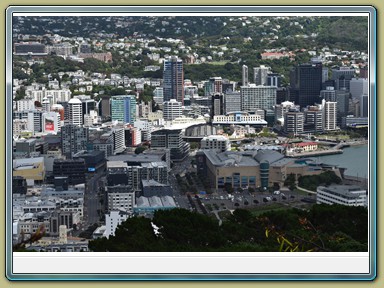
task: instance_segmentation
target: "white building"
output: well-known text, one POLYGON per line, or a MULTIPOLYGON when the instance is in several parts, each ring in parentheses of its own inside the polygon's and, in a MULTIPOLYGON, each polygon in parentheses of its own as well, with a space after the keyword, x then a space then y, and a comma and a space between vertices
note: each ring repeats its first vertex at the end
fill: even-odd
POLYGON ((83 124, 82 105, 82 101, 76 98, 72 98, 68 103, 69 115, 69 124, 77 125, 79 126, 83 124))
POLYGON ((267 122, 259 115, 250 115, 249 113, 245 112, 231 112, 233 113, 228 113, 228 115, 217 115, 213 117, 213 119, 212 124, 216 125, 217 124, 225 124, 230 125, 228 124, 249 125, 267 125, 267 122))
POLYGON ((135 193, 132 189, 131 186, 118 185, 116 186, 108 186, 107 189, 107 193, 108 211, 119 210, 124 210, 129 213, 133 212, 133 208, 135 204, 135 193))
POLYGON ((324 131, 330 131, 335 130, 337 129, 336 125, 337 121, 337 102, 326 102, 324 99, 322 102, 323 108, 324 118, 323 116, 324 126, 324 131))
POLYGON ((248 66, 244 65, 242 67, 242 86, 248 86, 249 82, 249 77, 248 66))
POLYGON ((231 149, 231 145, 229 140, 225 137, 221 135, 211 135, 207 137, 205 137, 203 138, 200 143, 201 143, 201 149, 214 149, 222 151, 220 152, 228 151, 231 149))
POLYGON ((125 211, 118 210, 114 210, 109 213, 110 214, 105 214, 105 217, 106 229, 103 236, 107 238, 112 235, 113 237, 115 234, 116 228, 123 222, 130 218, 131 214, 132 213, 128 213, 125 211))
POLYGON ((17 111, 32 110, 35 108, 34 101, 32 98, 27 98, 17 101, 16 102, 17 111))
POLYGON ((345 185, 332 185, 328 187, 319 186, 317 189, 317 194, 316 198, 317 200, 317 204, 339 204, 349 206, 367 206, 367 191, 358 186, 353 185, 349 186, 345 185))
POLYGON ((241 96, 241 110, 243 111, 252 112, 258 109, 272 109, 276 104, 276 94, 277 88, 270 86, 258 86, 251 84, 247 86, 242 86, 240 90, 241 96))
POLYGON ((284 115, 291 109, 299 109, 300 107, 295 105, 294 102, 285 101, 280 104, 275 105, 275 121, 278 121, 282 124, 280 125, 284 125, 284 115))
POLYGON ((175 99, 171 99, 170 101, 167 101, 162 104, 164 104, 163 111, 163 116, 165 121, 171 121, 175 119, 176 118, 181 117, 182 113, 182 107, 181 103, 176 101, 175 99))

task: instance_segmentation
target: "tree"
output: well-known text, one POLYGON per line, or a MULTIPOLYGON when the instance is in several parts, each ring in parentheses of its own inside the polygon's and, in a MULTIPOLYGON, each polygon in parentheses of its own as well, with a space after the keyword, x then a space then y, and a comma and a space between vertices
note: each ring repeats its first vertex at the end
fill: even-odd
POLYGON ((144 146, 139 146, 135 149, 134 153, 137 154, 139 154, 143 152, 148 148, 144 146))

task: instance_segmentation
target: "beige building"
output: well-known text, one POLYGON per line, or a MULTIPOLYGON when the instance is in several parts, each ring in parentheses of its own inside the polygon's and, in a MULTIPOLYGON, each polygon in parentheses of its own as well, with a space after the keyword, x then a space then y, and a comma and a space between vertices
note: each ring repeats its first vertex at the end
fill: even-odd
POLYGON ((224 187, 229 184, 234 188, 240 187, 267 188, 272 186, 277 182, 281 187, 289 174, 294 174, 296 178, 306 175, 315 175, 323 172, 321 166, 314 165, 313 160, 306 160, 291 158, 286 158, 281 153, 271 150, 264 150, 240 152, 231 152, 233 151, 220 152, 216 150, 199 150, 196 155, 197 169, 199 174, 204 176, 209 180, 211 187, 217 190, 224 187))
POLYGON ((42 181, 45 179, 45 173, 44 158, 42 157, 39 157, 35 158, 29 158, 17 159, 13 160, 13 176, 20 176, 27 180, 42 181))

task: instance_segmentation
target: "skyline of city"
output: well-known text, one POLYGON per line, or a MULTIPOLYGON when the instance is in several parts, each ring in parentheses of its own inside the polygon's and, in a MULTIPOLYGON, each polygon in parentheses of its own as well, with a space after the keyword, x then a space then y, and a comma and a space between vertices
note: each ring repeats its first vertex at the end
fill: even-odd
MULTIPOLYGON (((231 238, 225 232, 243 209, 260 229, 269 230, 261 215, 279 224, 273 213, 298 211, 316 223, 311 211, 330 204, 368 208, 372 203, 372 174, 349 175, 347 167, 320 160, 325 155, 342 157, 345 149, 368 149, 368 154, 356 160, 371 167, 372 144, 370 107, 374 96, 368 84, 372 69, 368 50, 345 49, 349 34, 341 33, 339 39, 327 42, 324 30, 315 30, 322 25, 336 25, 337 17, 297 17, 178 17, 136 17, 78 18, 82 25, 90 28, 89 37, 75 36, 77 17, 60 17, 54 26, 51 16, 32 19, 18 16, 13 28, 13 181, 13 249, 68 252, 83 251, 147 251, 139 243, 117 247, 117 239, 134 224, 145 232, 150 218, 155 234, 162 233, 169 243, 139 238, 153 251, 186 251, 177 245, 179 235, 166 229, 188 227, 184 219, 203 216, 209 218, 196 234, 208 243, 206 248, 191 235, 190 251, 224 252, 277 251, 272 240, 253 231, 253 236, 240 234, 244 223, 238 222, 233 228, 240 239, 231 238), (39 231, 44 226, 44 233, 35 243, 25 244, 23 239, 39 231), (165 225, 165 218, 172 223, 172 215, 179 215, 181 227, 165 225), (204 28, 200 35, 192 33, 192 24, 204 28), (285 26, 303 32, 291 37, 285 26), (217 230, 217 242, 210 238, 210 229, 217 230), (34 33, 24 34, 26 22, 34 33), (38 23, 45 26, 45 34, 40 34, 38 23), (127 28, 128 33, 123 37, 121 28, 127 28), (111 27, 116 27, 116 33, 110 33, 111 27)), ((329 240, 340 231, 358 242, 351 251, 368 251, 368 221, 362 232, 358 233, 350 226, 335 225, 337 231, 324 232, 327 246, 311 245, 294 237, 290 241, 305 251, 345 251, 329 240)), ((362 218, 369 212, 355 212, 362 218)), ((364 46, 351 41, 350 47, 364 46)))

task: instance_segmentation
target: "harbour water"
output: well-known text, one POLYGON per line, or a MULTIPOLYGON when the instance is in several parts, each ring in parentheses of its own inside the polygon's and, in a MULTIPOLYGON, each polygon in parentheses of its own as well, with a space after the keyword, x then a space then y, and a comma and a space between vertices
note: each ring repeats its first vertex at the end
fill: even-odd
MULTIPOLYGON (((355 177, 368 178, 369 174, 368 173, 368 161, 369 157, 368 152, 368 145, 361 145, 357 146, 353 146, 344 148, 342 154, 329 155, 323 156, 313 157, 312 159, 321 163, 336 165, 341 168, 346 168, 345 175, 351 176, 355 177)), ((371 161, 375 161, 372 158, 371 161)))

